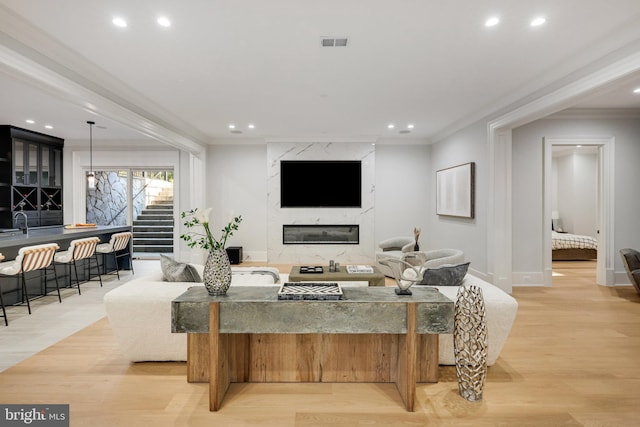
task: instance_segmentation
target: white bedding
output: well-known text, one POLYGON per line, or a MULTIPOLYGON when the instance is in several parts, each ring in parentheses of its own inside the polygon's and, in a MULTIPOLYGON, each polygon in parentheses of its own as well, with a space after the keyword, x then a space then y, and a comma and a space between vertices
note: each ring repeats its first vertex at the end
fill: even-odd
POLYGON ((552 250, 561 249, 592 249, 597 250, 597 240, 593 237, 568 233, 559 233, 552 230, 552 250))

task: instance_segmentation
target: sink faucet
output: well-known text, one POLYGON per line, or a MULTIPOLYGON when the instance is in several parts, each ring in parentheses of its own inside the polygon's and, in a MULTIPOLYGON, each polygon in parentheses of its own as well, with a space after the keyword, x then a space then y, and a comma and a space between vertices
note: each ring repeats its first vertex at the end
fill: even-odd
POLYGON ((23 232, 23 234, 27 234, 28 232, 28 219, 26 214, 22 211, 18 211, 14 216, 14 220, 19 216, 17 215, 22 215, 24 223, 24 228, 21 228, 23 232))

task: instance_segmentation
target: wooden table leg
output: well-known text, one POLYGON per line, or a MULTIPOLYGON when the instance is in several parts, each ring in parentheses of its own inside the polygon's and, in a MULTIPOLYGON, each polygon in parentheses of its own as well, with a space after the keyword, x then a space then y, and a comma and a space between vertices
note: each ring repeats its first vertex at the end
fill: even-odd
POLYGON ((418 339, 418 349, 417 353, 421 356, 417 361, 418 382, 437 383, 439 378, 439 334, 421 334, 418 339))
POLYGON ((187 381, 191 383, 209 382, 209 360, 210 356, 209 345, 209 333, 187 333, 187 381))
POLYGON ((216 411, 220 409, 222 402, 230 384, 228 352, 228 335, 219 333, 219 316, 220 306, 219 302, 210 302, 209 319, 209 399, 209 403, 210 411, 216 411))
POLYGON ((401 397, 405 404, 406 410, 410 412, 414 411, 417 377, 416 368, 417 358, 416 354, 417 348, 416 312, 416 303, 407 303, 407 331, 406 335, 400 335, 399 339, 398 356, 398 362, 396 378, 396 385, 401 397))

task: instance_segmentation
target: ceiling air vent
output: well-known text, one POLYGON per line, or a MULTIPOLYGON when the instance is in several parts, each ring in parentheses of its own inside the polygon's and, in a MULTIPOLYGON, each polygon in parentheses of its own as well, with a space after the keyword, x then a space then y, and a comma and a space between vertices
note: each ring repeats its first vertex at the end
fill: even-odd
POLYGON ((348 44, 348 38, 346 37, 321 37, 321 46, 324 47, 346 47, 348 44))

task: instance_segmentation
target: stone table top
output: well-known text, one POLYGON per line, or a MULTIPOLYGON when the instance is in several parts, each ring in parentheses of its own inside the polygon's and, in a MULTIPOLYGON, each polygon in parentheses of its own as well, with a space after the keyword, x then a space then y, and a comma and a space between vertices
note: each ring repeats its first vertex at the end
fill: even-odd
POLYGON ((406 303, 416 303, 417 334, 437 334, 453 332, 454 303, 434 288, 426 287, 412 287, 412 296, 397 296, 393 287, 365 287, 343 288, 344 298, 336 301, 278 300, 277 293, 279 286, 231 286, 226 296, 210 296, 203 286, 196 285, 172 301, 172 333, 208 333, 209 323, 209 305, 213 302, 220 302, 220 333, 273 333, 277 334, 296 333, 387 334, 403 334, 407 332, 406 303))

